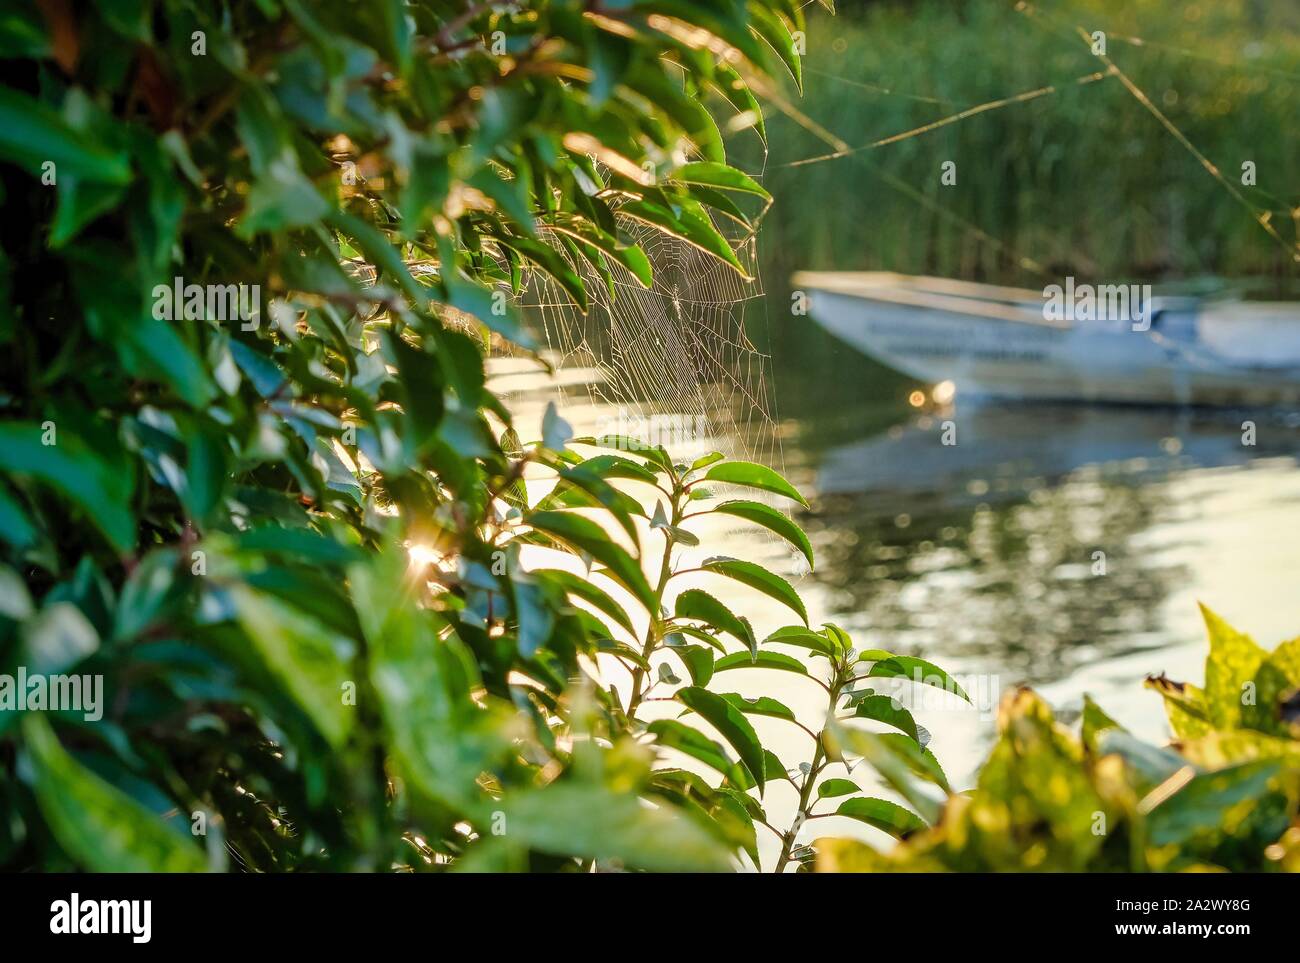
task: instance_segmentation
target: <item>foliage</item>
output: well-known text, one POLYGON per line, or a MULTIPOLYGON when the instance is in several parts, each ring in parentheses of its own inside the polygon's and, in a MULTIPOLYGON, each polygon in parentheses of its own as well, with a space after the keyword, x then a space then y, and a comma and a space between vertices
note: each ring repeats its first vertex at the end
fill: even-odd
POLYGON ((1079 743, 1028 693, 1004 706, 1002 738, 974 796, 954 794, 920 723, 884 687, 933 686, 965 696, 945 671, 914 657, 855 646, 838 626, 811 628, 798 593, 779 575, 744 559, 713 558, 682 568, 704 519, 761 526, 813 561, 809 538, 770 500, 802 498, 777 472, 715 453, 684 465, 635 438, 575 439, 553 408, 528 443, 486 381, 485 354, 534 347, 510 295, 538 271, 584 305, 586 265, 607 283, 653 283, 653 267, 628 236, 631 223, 667 232, 742 270, 718 223, 767 206, 765 189, 725 162, 723 130, 765 136, 756 98, 783 71, 798 79, 799 4, 781 2, 480 5, 394 0, 231 2, 217 16, 178 0, 149 4, 37 5, 0 18, 0 53, 14 82, 0 93, 0 372, 0 699, 13 699, 15 675, 103 680, 102 714, 0 704, 0 867, 23 870, 718 870, 763 863, 758 828, 775 833, 780 851, 766 867, 1152 867, 1292 865, 1296 844, 1276 841, 1295 813, 1292 707, 1297 663, 1289 646, 1269 656, 1220 625, 1204 692, 1163 682, 1183 754, 1141 746, 1092 706, 1079 743), (825 714, 808 721, 778 700, 730 691, 740 669, 800 675, 825 692, 825 714), (788 608, 793 623, 764 637, 703 585, 722 578, 788 608), (807 822, 839 814, 903 840, 889 857, 854 843, 801 843, 807 822), (759 719, 804 732, 808 759, 790 767, 759 740, 759 719), (798 799, 788 828, 768 819, 768 792, 779 783, 798 799), (1108 836, 1080 830, 1087 805, 1110 820, 1108 836), (1242 681, 1253 682, 1259 704, 1232 703, 1242 681), (864 786, 865 759, 887 788, 864 786))
MULTIPOLYGON (((653 267, 627 233, 633 223, 677 236, 740 270, 717 219, 748 221, 767 193, 725 160, 723 132, 764 135, 755 91, 798 69, 790 32, 803 25, 799 3, 761 1, 472 4, 418 0, 236 0, 220 7, 164 0, 152 3, 7 6, 0 33, 8 83, 0 98, 0 543, 0 670, 103 678, 104 713, 0 711, 0 865, 13 869, 575 869, 596 862, 648 869, 717 869, 733 865, 748 811, 740 796, 766 778, 740 713, 697 690, 695 712, 726 723, 740 766, 699 806, 693 780, 655 771, 656 746, 589 670, 602 651, 637 662, 609 641, 619 623, 652 622, 659 598, 623 533, 645 535, 638 507, 608 479, 684 475, 658 448, 580 460, 564 450, 565 424, 552 413, 539 440, 524 445, 484 375, 487 349, 534 345, 510 298, 534 271, 550 276, 580 308, 587 302, 582 263, 607 282, 652 283, 653 267), (609 603, 592 579, 525 569, 519 554, 542 543, 568 548, 628 595, 609 603), (528 504, 524 471, 551 473, 556 487, 538 504, 528 504)), ((671 618, 679 636, 710 647, 744 623, 691 596, 671 618)), ((720 461, 701 472, 717 482, 791 494, 766 468, 720 461)), ((729 511, 809 546, 788 518, 760 503, 737 501, 729 511)), ((785 597, 777 578, 734 562, 722 574, 785 597)), ((701 673, 718 667, 680 646, 701 673)))
MULTIPOLYGON (((1006 0, 891 2, 841 6, 835 18, 809 16, 803 113, 854 147, 923 127, 989 102, 1055 85, 1054 93, 984 111, 880 148, 808 166, 784 167, 784 163, 833 152, 829 145, 789 119, 774 117, 770 124, 773 148, 765 184, 777 199, 765 237, 768 278, 806 269, 873 269, 1012 282, 1036 289, 1065 275, 1110 281, 1126 278, 1258 278, 1269 295, 1295 297, 1296 267, 1288 253, 1114 77, 1080 86, 1076 79, 1105 68, 1072 29, 1106 32, 1108 54, 1252 205, 1266 211, 1283 237, 1295 244, 1299 148, 1294 118, 1300 72, 1300 16, 1295 5, 1226 0, 1203 4, 1170 4, 1160 0, 1067 0, 1033 4, 1037 18, 1006 0), (956 184, 942 184, 943 163, 954 162, 956 184), (1242 184, 1243 162, 1254 163, 1256 183, 1242 184), (835 197, 834 204, 798 203, 804 197, 835 197)), ((799 350, 799 327, 793 326, 785 349, 799 350)))
POLYGON ((699 543, 690 528, 711 516, 740 517, 774 531, 814 562, 807 536, 789 518, 763 502, 731 498, 709 507, 716 484, 748 487, 802 501, 801 497, 778 473, 758 464, 724 460, 720 453, 707 454, 688 465, 674 463, 660 451, 623 437, 577 440, 632 450, 643 458, 636 466, 617 456, 597 456, 571 466, 652 483, 658 490, 650 527, 662 537, 659 573, 647 610, 651 613, 640 649, 612 643, 603 650, 623 663, 632 680, 625 707, 611 686, 610 695, 630 730, 649 733, 658 749, 674 750, 722 776, 717 786, 690 770, 658 767, 650 780, 656 793, 708 815, 742 848, 755 868, 762 868, 756 828, 762 826, 779 837, 780 849, 771 868, 781 873, 792 861, 803 869, 816 858, 817 848, 797 841, 807 821, 834 815, 855 819, 900 839, 927 825, 920 815, 892 801, 869 796, 848 776, 859 759, 869 757, 904 798, 925 813, 934 805, 927 792, 950 792, 943 770, 927 745, 930 736, 898 701, 863 685, 872 678, 935 686, 967 699, 956 680, 930 662, 881 650, 857 651, 848 635, 834 624, 811 630, 804 605, 788 581, 756 564, 726 557, 710 557, 694 568, 673 564, 679 546, 699 543), (718 675, 746 669, 795 674, 823 689, 826 697, 824 714, 809 726, 778 698, 709 690, 724 686, 718 675), (800 620, 758 640, 748 619, 736 614, 706 589, 680 584, 705 577, 734 580, 781 603, 800 620), (762 743, 753 723, 754 717, 769 717, 802 731, 812 742, 810 760, 790 768, 762 743), (763 805, 766 788, 783 780, 798 797, 793 819, 786 829, 776 827, 763 805), (898 731, 880 736, 854 729, 851 736, 867 743, 862 749, 836 736, 837 729, 850 719, 868 720, 898 731), (680 704, 684 712, 644 723, 640 713, 650 701, 680 704), (686 682, 662 660, 653 677, 652 658, 669 654, 690 681, 686 682), (682 720, 695 715, 721 737, 721 743, 682 720), (670 695, 650 696, 661 683, 674 688, 670 695), (830 767, 844 768, 846 775, 823 778, 830 767), (741 648, 729 653, 724 638, 741 648))
POLYGON ((1205 689, 1153 676, 1146 684, 1162 694, 1175 740, 1167 749, 1143 743, 1086 699, 1078 737, 1059 724, 1039 697, 1025 689, 1009 692, 999 709, 999 740, 981 769, 974 792, 950 797, 931 829, 914 835, 886 855, 854 841, 819 841, 822 869, 833 871, 1091 871, 1300 870, 1300 639, 1284 642, 1270 654, 1208 610, 1203 610, 1210 637, 1205 689))

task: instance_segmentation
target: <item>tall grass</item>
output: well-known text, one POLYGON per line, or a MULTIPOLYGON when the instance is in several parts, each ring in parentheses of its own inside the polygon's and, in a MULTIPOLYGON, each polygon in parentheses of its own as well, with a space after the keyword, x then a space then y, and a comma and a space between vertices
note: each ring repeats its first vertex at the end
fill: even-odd
POLYGON ((801 112, 855 147, 1002 97, 1055 84, 1060 92, 995 109, 891 145, 807 166, 781 165, 830 150, 801 124, 783 116, 770 120, 766 183, 778 198, 760 238, 774 295, 792 269, 884 269, 1042 286, 1044 277, 1183 279, 1207 275, 1260 278, 1271 292, 1293 288, 1298 265, 1114 77, 1078 87, 1072 79, 1105 68, 1068 25, 1107 32, 1107 53, 1255 206, 1274 210, 1273 223, 1286 240, 1296 241, 1300 184, 1300 4, 1267 0, 1071 0, 1043 3, 1057 25, 1049 30, 1015 9, 1015 0, 972 0, 960 4, 930 1, 840 5, 839 16, 811 15, 801 112), (940 185, 943 162, 956 162, 956 186, 940 185), (1256 164, 1257 187, 1240 184, 1244 161, 1256 164), (1120 34, 1144 38, 1143 47, 1121 41, 1120 34))

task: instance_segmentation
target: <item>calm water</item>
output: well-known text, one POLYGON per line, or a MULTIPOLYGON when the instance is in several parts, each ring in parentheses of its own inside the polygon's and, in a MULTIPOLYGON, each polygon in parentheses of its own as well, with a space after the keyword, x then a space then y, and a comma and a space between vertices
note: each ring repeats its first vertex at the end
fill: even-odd
MULTIPOLYGON (((1008 686, 1032 684, 1071 722, 1086 691, 1137 734, 1160 741, 1168 737, 1160 698, 1141 686, 1148 672, 1202 682, 1205 645, 1197 604, 1206 603, 1268 647, 1300 633, 1300 419, 1295 414, 968 403, 937 409, 907 403, 915 386, 842 348, 821 332, 804 329, 795 338, 772 340, 781 460, 789 476, 811 497, 812 509, 798 516, 815 543, 817 570, 805 575, 784 545, 743 524, 703 530, 699 558, 723 553, 763 563, 796 582, 814 622, 832 620, 852 632, 857 645, 920 655, 958 674, 986 710, 1008 686), (945 447, 939 439, 944 421, 957 425, 957 445, 945 447), (1256 445, 1242 445, 1242 421, 1256 422, 1256 445)), ((993 736, 993 715, 941 694, 915 711, 955 786, 967 787, 993 736)), ((799 712, 824 713, 817 687, 781 672, 739 671, 722 687, 748 695, 773 694, 799 712)), ((783 609, 720 579, 709 588, 752 617, 760 633, 789 622, 783 609)), ((791 767, 810 754, 806 738, 773 720, 756 719, 760 734, 791 767)), ((580 434, 609 425, 612 409, 573 401, 563 411, 580 434)), ((538 418, 547 393, 530 390, 516 397, 522 418, 538 418)), ((817 833, 868 835, 874 831, 830 818, 817 824, 817 833)), ((697 439, 686 451, 737 448, 722 437, 697 439)), ((794 806, 776 786, 766 800, 770 815, 794 806)))
MULTIPOLYGON (((1300 481, 1295 458, 1299 440, 1294 420, 1276 415, 987 404, 905 417, 884 431, 826 448, 793 446, 819 500, 807 524, 815 531, 820 565, 813 579, 823 610, 874 645, 919 654, 950 668, 997 679, 1000 688, 1025 682, 1038 688, 1067 720, 1075 715, 1087 691, 1133 729, 1157 740, 1166 736, 1160 699, 1140 688, 1145 673, 1160 673, 1201 682, 1205 646, 1197 606, 1202 601, 1269 646, 1300 633, 1300 481), (1243 446, 1241 422, 1247 417, 1257 422, 1257 445, 1243 446), (957 446, 940 444, 940 420, 957 425, 957 446)), ((967 748, 944 759, 955 772, 967 772, 976 760, 962 753, 989 738, 984 721, 953 733, 967 748)), ((947 749, 936 728, 936 752, 947 749)))

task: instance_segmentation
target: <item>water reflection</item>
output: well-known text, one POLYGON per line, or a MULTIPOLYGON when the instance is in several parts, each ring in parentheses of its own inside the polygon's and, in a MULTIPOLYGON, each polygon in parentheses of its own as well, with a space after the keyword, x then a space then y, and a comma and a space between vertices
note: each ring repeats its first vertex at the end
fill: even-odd
POLYGON ((808 520, 820 552, 819 580, 828 590, 827 606, 850 624, 872 633, 883 646, 987 663, 1011 681, 1057 683, 1085 663, 1171 644, 1161 604, 1191 573, 1175 553, 1151 551, 1150 534, 1171 526, 1174 541, 1183 511, 1170 480, 1209 469, 1229 470, 1222 483, 1228 488, 1253 484, 1244 467, 1277 456, 1291 469, 1297 431, 1283 417, 1258 415, 1256 446, 1244 446, 1239 414, 1136 409, 1028 406, 1001 403, 917 416, 882 433, 807 456, 815 461, 819 510, 808 520))
MULTIPOLYGON (((1068 721, 1088 691, 1137 734, 1158 740, 1167 736, 1160 701, 1140 686, 1148 672, 1199 680, 1206 649, 1196 603, 1202 600, 1270 647, 1300 632, 1300 469, 1300 421, 1286 414, 982 403, 920 413, 905 404, 912 385, 883 377, 845 381, 809 369, 796 389, 782 394, 781 457, 791 478, 812 497, 813 507, 799 518, 816 544, 817 571, 803 575, 784 545, 753 526, 710 523, 700 529, 703 555, 724 554, 758 561, 795 582, 815 623, 830 620, 851 630, 859 644, 925 656, 953 671, 1006 687, 1023 682, 1034 684, 1068 721), (1255 445, 1242 444, 1244 421, 1255 422, 1255 445), (865 396, 853 404, 855 384, 865 396)), ((959 704, 923 713, 938 755, 954 782, 966 784, 992 738, 992 720, 959 704)), ((564 396, 551 379, 517 369, 496 372, 527 437, 549 397, 564 396)), ((738 673, 733 685, 747 695, 772 694, 799 711, 817 712, 817 694, 782 673, 738 673)), ((760 635, 788 622, 789 614, 742 587, 720 580, 709 589, 752 618, 760 635)), ((575 404, 571 393, 563 413, 580 435, 597 429, 618 409, 600 404, 575 404)), ((797 760, 804 747, 778 727, 764 727, 779 755, 797 760)), ((735 450, 732 438, 699 438, 680 455, 735 450)), ((580 385, 584 373, 570 371, 559 380, 580 385)))
POLYGON ((817 482, 820 493, 880 490, 914 494, 939 491, 952 500, 967 495, 982 498, 991 489, 995 498, 1040 485, 1043 479, 1061 478, 1087 466, 1117 466, 1116 474, 1135 480, 1187 467, 1243 464, 1267 454, 1289 453, 1296 427, 1279 414, 1133 407, 982 402, 923 415, 891 425, 888 430, 835 448, 821 459, 817 482), (1242 423, 1248 420, 1256 424, 1254 445, 1243 444, 1242 423))

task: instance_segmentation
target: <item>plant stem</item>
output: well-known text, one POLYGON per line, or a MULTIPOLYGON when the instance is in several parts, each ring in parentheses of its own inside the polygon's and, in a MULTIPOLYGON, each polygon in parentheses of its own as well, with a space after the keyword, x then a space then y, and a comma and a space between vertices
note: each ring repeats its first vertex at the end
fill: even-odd
MULTIPOLYGON (((664 593, 671 578, 671 558, 674 541, 670 531, 664 531, 665 541, 659 576, 654 593, 654 604, 652 608, 642 651, 642 658, 647 664, 660 639, 662 624, 660 613, 664 593)), ((633 685, 626 713, 630 720, 643 700, 643 688, 646 672, 645 666, 637 665, 633 672, 633 685)), ((680 524, 682 511, 679 501, 681 491, 677 479, 673 477, 673 492, 671 497, 672 527, 680 524)))
POLYGON ((812 763, 801 788, 799 802, 794 822, 783 838, 782 848, 774 871, 781 874, 789 861, 794 842, 800 828, 807 815, 810 794, 818 776, 824 767, 823 758, 823 749, 819 739, 812 763))
MULTIPOLYGON (((774 870, 777 874, 783 872, 790 859, 796 837, 803 824, 809 817, 812 803, 810 797, 818 777, 828 763, 820 735, 815 735, 816 746, 810 767, 801 786, 798 806, 793 823, 783 838, 782 847, 774 870)), ((833 718, 844 681, 842 677, 847 668, 833 662, 834 671, 830 684, 826 686, 829 698, 828 719, 833 718)))

